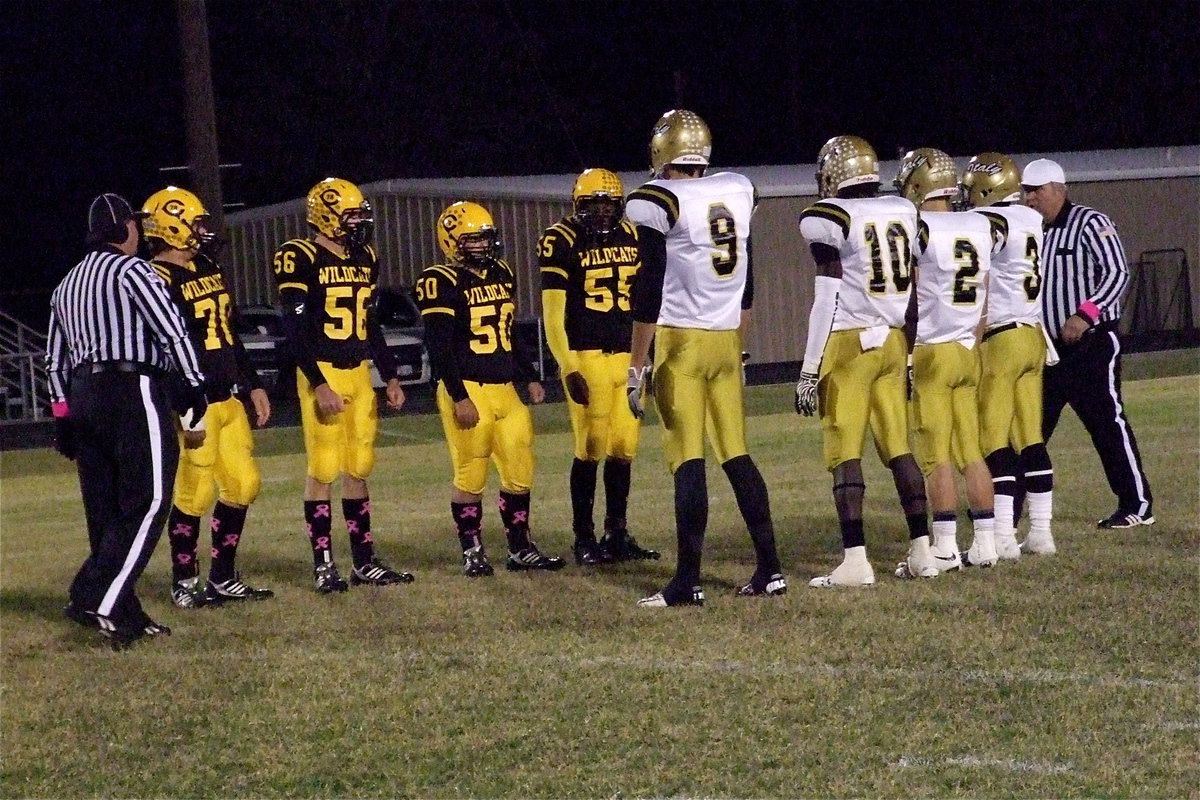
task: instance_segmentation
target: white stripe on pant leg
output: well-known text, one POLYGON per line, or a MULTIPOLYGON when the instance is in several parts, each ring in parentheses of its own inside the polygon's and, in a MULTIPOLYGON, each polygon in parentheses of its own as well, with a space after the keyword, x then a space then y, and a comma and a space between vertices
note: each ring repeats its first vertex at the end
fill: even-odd
POLYGON ((99 614, 106 617, 111 615, 117 599, 145 546, 147 537, 154 519, 164 503, 164 487, 162 483, 162 468, 163 464, 162 437, 157 410, 150 393, 150 378, 146 376, 139 376, 139 387, 145 413, 150 442, 152 479, 154 483, 154 492, 152 502, 140 524, 136 535, 120 571, 106 592, 97 610, 99 614))
POLYGON ((1140 506, 1132 512, 1144 517, 1148 514, 1149 509, 1144 482, 1133 448, 1125 418, 1121 401, 1116 387, 1115 368, 1120 352, 1119 338, 1115 332, 1110 331, 1108 335, 1113 342, 1113 355, 1110 361, 1108 371, 1108 388, 1116 410, 1115 421, 1120 431, 1128 469, 1132 476, 1140 506))

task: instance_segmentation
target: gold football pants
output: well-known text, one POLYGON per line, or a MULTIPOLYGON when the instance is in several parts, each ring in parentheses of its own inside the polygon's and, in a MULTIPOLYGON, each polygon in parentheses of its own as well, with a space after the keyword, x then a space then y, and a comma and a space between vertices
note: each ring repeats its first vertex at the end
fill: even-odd
POLYGON ((629 410, 626 391, 630 353, 605 353, 599 350, 577 351, 580 372, 588 384, 589 400, 587 407, 575 403, 567 394, 567 400, 574 437, 575 459, 597 461, 606 457, 629 461, 635 457, 639 439, 640 423, 629 410))
POLYGON ((344 411, 327 418, 318 411, 315 391, 301 370, 297 370, 297 383, 307 460, 307 475, 319 483, 330 484, 342 473, 358 479, 367 479, 375 464, 375 443, 378 427, 377 399, 371 383, 368 363, 364 361, 355 368, 339 369, 326 362, 317 362, 332 391, 343 397, 344 411))
POLYGON ((258 495, 261 487, 261 476, 253 455, 253 440, 246 411, 239 397, 231 397, 225 400, 208 404, 205 416, 205 440, 199 448, 189 449, 183 447, 180 433, 181 453, 175 484, 174 505, 187 515, 202 516, 211 511, 218 496, 229 505, 249 506, 258 495))
POLYGON ((883 346, 864 351, 859 340, 860 329, 831 332, 822 357, 818 387, 819 410, 823 434, 825 464, 830 471, 846 461, 861 459, 868 425, 873 432, 881 460, 886 464, 896 457, 909 453, 906 389, 907 349, 903 332, 892 328, 883 346))
POLYGON ((471 381, 462 381, 479 414, 479 423, 468 431, 460 428, 454 416, 454 402, 440 381, 437 392, 437 403, 451 458, 454 488, 470 494, 482 494, 486 486, 489 458, 495 465, 503 491, 518 494, 529 492, 532 486, 534 466, 532 415, 520 398, 513 384, 484 384, 471 381))

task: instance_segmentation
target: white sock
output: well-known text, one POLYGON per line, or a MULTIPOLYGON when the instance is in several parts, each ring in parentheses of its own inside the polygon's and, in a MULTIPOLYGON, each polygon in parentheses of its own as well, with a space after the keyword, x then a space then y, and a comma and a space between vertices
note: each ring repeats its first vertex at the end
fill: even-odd
POLYGON ((844 549, 844 563, 858 565, 869 565, 866 555, 865 546, 858 546, 844 549))
POLYGON ((972 519, 973 531, 973 535, 977 541, 982 535, 984 542, 993 538, 995 530, 995 517, 985 517, 972 519))
POLYGON ((1045 492, 1028 493, 1030 528, 1030 535, 1040 537, 1051 537, 1052 503, 1053 490, 1045 492))
POLYGON ((931 523, 934 545, 941 553, 955 553, 959 552, 956 540, 956 534, 957 518, 948 520, 940 520, 934 519, 931 523))
POLYGON ((994 536, 997 541, 1008 539, 1015 541, 1015 532, 1013 524, 1013 499, 1012 495, 995 494, 994 499, 994 536))

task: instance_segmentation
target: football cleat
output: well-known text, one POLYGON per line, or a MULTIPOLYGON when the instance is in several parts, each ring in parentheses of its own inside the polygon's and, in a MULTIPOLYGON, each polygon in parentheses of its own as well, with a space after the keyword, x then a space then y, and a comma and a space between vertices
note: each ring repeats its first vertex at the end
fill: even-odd
POLYGON ((197 608, 205 606, 208 601, 206 587, 201 586, 199 576, 175 581, 172 588, 172 600, 175 606, 182 608, 197 608))
POLYGON ((350 577, 350 584, 355 585, 363 584, 381 586, 403 583, 412 583, 416 578, 410 573, 393 570, 375 557, 369 561, 353 568, 350 577))
POLYGON ((1155 524, 1155 518, 1151 515, 1143 516, 1136 514, 1117 511, 1107 518, 1097 521, 1097 529, 1124 529, 1136 527, 1142 525, 1148 526, 1155 524))
POLYGON ((147 635, 144 626, 131 626, 102 615, 97 615, 98 624, 101 635, 108 640, 112 649, 117 651, 128 649, 137 640, 147 635))
POLYGON ((565 561, 561 558, 541 554, 535 543, 530 542, 529 546, 516 553, 510 552, 506 563, 506 568, 511 571, 542 570, 553 571, 565 567, 565 561))
POLYGON ((627 529, 619 528, 606 531, 600 539, 600 546, 611 556, 613 561, 650 560, 657 560, 661 558, 661 554, 657 551, 641 547, 633 536, 629 534, 627 529))
POLYGON ((1020 545, 1016 540, 1015 535, 1011 533, 1007 536, 997 536, 994 540, 997 556, 999 560, 1019 560, 1021 553, 1020 545))
POLYGON ((1031 533, 1020 546, 1021 552, 1026 554, 1041 555, 1054 555, 1057 551, 1053 538, 1050 534, 1046 534, 1036 535, 1031 533))
POLYGON ((737 590, 736 595, 741 597, 756 596, 780 596, 787 593, 787 585, 783 575, 778 573, 765 577, 753 576, 749 582, 737 590))
POLYGON ((962 561, 959 553, 956 549, 947 553, 935 546, 931 550, 933 558, 933 564, 939 573, 961 570, 962 565, 962 561))
POLYGON ((143 613, 142 618, 139 623, 141 626, 142 634, 149 637, 158 636, 167 636, 171 635, 171 628, 164 624, 158 623, 143 613))
POLYGON ((611 563, 616 560, 608 550, 595 542, 576 542, 572 549, 576 564, 580 566, 591 566, 611 563))
POLYGON ((644 608, 660 608, 682 606, 704 606, 704 594, 701 586, 693 586, 690 591, 678 592, 669 585, 660 592, 638 600, 637 606, 644 608))
POLYGON ((315 589, 318 593, 327 594, 338 592, 346 592, 349 588, 347 583, 340 575, 334 562, 330 561, 315 567, 314 572, 315 589))
POLYGON ((64 615, 72 621, 86 628, 99 629, 100 625, 96 612, 88 611, 77 605, 73 602, 69 602, 63 609, 64 615))
POLYGON ((964 566, 977 566, 983 568, 991 567, 995 565, 999 557, 994 539, 991 534, 977 534, 974 538, 970 548, 959 555, 964 566))
POLYGON ((491 576, 495 573, 481 545, 477 545, 463 552, 463 572, 468 577, 478 577, 491 576))
POLYGON ((228 601, 261 600, 271 598, 275 593, 271 590, 251 587, 243 582, 239 573, 235 573, 233 577, 225 581, 215 582, 210 579, 207 583, 205 590, 206 603, 218 605, 228 601))
POLYGON ((875 577, 872 567, 868 562, 850 563, 844 561, 829 574, 813 578, 809 582, 809 586, 815 588, 831 588, 839 586, 859 587, 875 585, 875 577))

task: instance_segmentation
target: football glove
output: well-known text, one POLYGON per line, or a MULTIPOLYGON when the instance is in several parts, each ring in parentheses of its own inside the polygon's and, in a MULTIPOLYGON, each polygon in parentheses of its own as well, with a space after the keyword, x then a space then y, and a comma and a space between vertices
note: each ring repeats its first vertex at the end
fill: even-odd
POLYGON ((564 378, 564 381, 567 393, 572 401, 580 405, 585 406, 589 404, 589 393, 588 386, 586 381, 580 372, 576 371, 567 374, 564 378))
POLYGON ((639 369, 632 366, 628 368, 627 391, 627 398, 630 411, 637 420, 643 418, 645 412, 642 397, 644 386, 650 375, 651 369, 650 365, 646 365, 639 369))
POLYGON ((203 389, 199 387, 190 387, 185 392, 180 402, 179 413, 180 422, 185 431, 194 432, 206 430, 204 419, 207 409, 207 401, 203 389))
POLYGON ((799 380, 795 388, 795 409, 798 414, 805 416, 813 416, 817 410, 817 396, 818 374, 802 372, 799 380))

